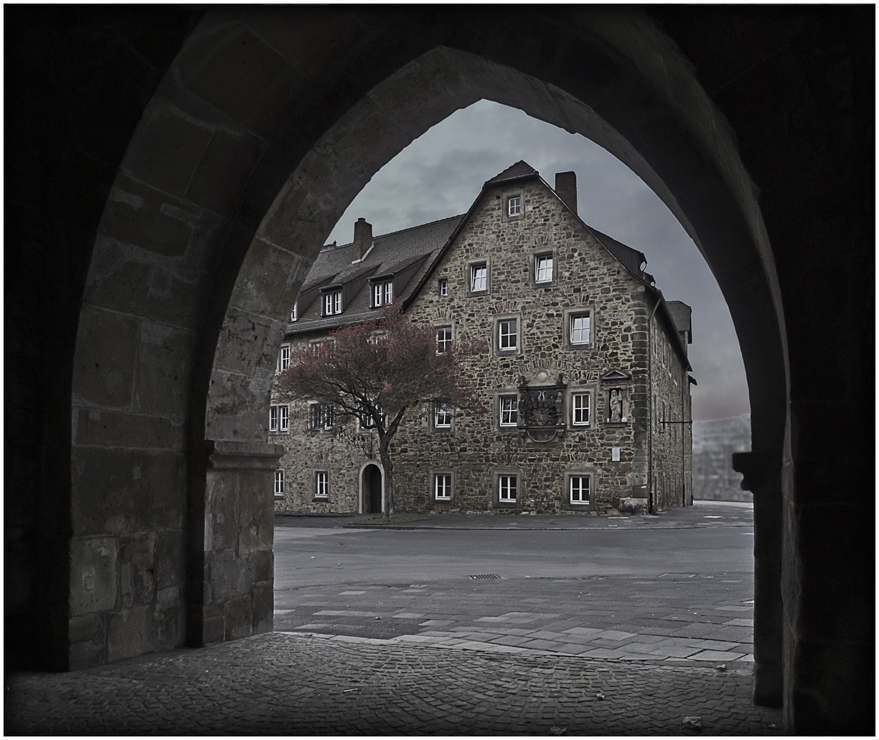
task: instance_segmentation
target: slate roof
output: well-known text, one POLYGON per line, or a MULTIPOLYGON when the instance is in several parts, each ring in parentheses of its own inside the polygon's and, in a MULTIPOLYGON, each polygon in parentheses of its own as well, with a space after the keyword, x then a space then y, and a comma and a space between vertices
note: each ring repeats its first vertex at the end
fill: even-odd
POLYGON ((672 317, 680 333, 684 331, 689 332, 689 342, 692 343, 692 327, 691 323, 692 309, 690 306, 680 301, 666 301, 672 317))
POLYGON ((521 160, 484 183, 483 188, 518 179, 540 175, 537 171, 525 162, 521 160))
POLYGON ((326 246, 319 254, 300 292, 297 321, 288 325, 288 334, 331 328, 367 317, 375 313, 370 307, 370 277, 378 277, 387 274, 405 274, 409 267, 413 272, 404 286, 397 285, 395 298, 408 298, 464 216, 458 215, 373 238, 373 245, 361 262, 352 264, 352 243, 326 246), (336 285, 357 286, 358 281, 362 282, 343 308, 343 314, 327 317, 321 317, 320 288, 336 285))

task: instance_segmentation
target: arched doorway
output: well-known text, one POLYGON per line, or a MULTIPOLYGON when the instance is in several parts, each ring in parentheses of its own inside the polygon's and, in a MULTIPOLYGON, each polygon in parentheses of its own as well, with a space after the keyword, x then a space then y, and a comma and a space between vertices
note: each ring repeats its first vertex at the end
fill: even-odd
POLYGON ((361 475, 361 507, 362 513, 372 513, 377 514, 382 512, 382 492, 383 486, 382 473, 378 465, 374 464, 367 464, 364 468, 361 475))

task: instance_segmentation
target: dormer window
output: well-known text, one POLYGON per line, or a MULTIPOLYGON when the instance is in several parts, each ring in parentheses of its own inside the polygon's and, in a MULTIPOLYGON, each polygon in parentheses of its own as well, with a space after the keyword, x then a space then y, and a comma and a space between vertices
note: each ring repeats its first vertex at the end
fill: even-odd
POLYGON ((372 293, 372 306, 377 307, 393 303, 393 280, 388 280, 380 282, 374 283, 372 293))
POLYGON ((342 293, 341 289, 337 289, 323 293, 323 316, 328 316, 340 314, 342 313, 342 293))
POLYGON ((298 319, 298 302, 293 305, 290 315, 290 322, 296 322, 298 319))

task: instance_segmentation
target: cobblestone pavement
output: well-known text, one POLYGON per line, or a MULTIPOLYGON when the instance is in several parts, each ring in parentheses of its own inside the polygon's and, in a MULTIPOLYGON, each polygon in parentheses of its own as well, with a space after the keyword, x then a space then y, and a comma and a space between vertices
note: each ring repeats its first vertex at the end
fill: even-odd
POLYGON ((274 633, 198 650, 184 650, 143 657, 98 668, 68 674, 7 674, 5 678, 5 734, 171 735, 340 735, 361 734, 510 735, 589 734, 612 735, 782 735, 780 712, 754 706, 751 701, 751 672, 746 666, 719 671, 714 666, 653 664, 523 652, 512 654, 398 644, 380 640, 274 633))

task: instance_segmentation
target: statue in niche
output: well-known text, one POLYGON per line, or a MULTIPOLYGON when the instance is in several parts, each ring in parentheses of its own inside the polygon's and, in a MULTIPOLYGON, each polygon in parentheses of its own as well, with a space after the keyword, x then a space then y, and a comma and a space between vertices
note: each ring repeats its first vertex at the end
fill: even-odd
POLYGON ((613 423, 622 421, 622 394, 620 390, 616 389, 612 389, 610 393, 610 398, 609 402, 610 408, 610 421, 613 423))

